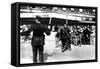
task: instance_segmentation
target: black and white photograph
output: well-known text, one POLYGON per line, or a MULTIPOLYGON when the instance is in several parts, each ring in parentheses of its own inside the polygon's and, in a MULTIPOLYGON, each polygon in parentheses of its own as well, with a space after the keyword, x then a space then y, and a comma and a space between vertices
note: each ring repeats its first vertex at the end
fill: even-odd
MULTIPOLYGON (((97 61, 97 9, 96 7, 78 6, 61 5, 49 4, 30 3, 29 3, 17 3, 15 7, 18 9, 14 9, 18 12, 16 12, 12 14, 16 14, 16 26, 12 27, 16 29, 16 31, 12 30, 13 31, 17 34, 16 35, 14 34, 16 38, 16 45, 15 49, 12 45, 12 58, 13 59, 12 64, 16 62, 16 63, 21 65, 28 64, 33 64, 31 65, 37 64, 62 63, 67 63, 84 62, 88 62, 97 61), (16 58, 14 60, 13 58, 15 57, 16 55, 16 58), (16 52, 16 54, 13 53, 14 52, 16 52)), ((13 16, 12 19, 14 19, 13 16)), ((14 10, 12 11, 14 12, 14 10)), ((12 39, 13 41, 13 38, 12 39)))
POLYGON ((20 62, 21 64, 32 63, 39 63, 54 62, 69 61, 86 60, 91 60, 95 59, 95 50, 96 46, 95 42, 96 36, 96 9, 88 8, 81 8, 67 7, 51 6, 41 5, 43 6, 35 5, 33 4, 32 6, 28 5, 21 5, 20 8, 20 62))

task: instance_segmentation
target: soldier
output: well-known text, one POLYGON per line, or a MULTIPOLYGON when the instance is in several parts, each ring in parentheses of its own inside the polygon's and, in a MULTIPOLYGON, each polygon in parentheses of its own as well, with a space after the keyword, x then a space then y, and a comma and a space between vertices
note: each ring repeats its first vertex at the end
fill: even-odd
POLYGON ((83 31, 84 36, 85 44, 90 44, 90 34, 92 33, 89 28, 90 27, 86 27, 85 25, 85 29, 83 31))
POLYGON ((48 27, 42 24, 41 23, 41 17, 40 16, 36 16, 35 20, 34 25, 32 25, 30 29, 26 31, 21 33, 21 35, 31 33, 29 32, 33 31, 33 36, 31 42, 33 53, 33 62, 36 63, 38 62, 37 59, 37 54, 39 51, 39 62, 41 63, 43 63, 44 58, 43 55, 43 51, 44 47, 43 47, 45 43, 44 42, 45 35, 43 34, 46 33, 46 35, 50 35, 50 30, 47 28, 48 27))
POLYGON ((69 49, 70 51, 71 49, 70 43, 71 45, 70 36, 70 32, 69 34, 70 31, 68 27, 67 26, 66 24, 65 26, 60 28, 60 34, 59 32, 60 36, 60 39, 62 43, 62 52, 64 52, 69 49))

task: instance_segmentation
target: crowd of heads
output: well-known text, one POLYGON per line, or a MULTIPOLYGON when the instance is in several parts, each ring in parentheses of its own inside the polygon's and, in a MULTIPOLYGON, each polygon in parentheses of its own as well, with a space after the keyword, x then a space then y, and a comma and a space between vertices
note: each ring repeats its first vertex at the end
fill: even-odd
POLYGON ((70 31, 70 33, 80 31, 81 33, 86 29, 90 30, 91 32, 96 33, 94 32, 95 28, 95 25, 68 25, 64 24, 66 25, 60 25, 62 26, 58 25, 54 26, 55 28, 55 29, 56 33, 58 30, 56 30, 57 29, 62 28, 66 28, 67 27, 70 31))

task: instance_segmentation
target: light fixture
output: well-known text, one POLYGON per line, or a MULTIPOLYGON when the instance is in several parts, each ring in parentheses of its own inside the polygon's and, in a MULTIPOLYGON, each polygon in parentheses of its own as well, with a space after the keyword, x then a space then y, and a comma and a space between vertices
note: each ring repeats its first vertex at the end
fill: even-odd
POLYGON ((46 9, 46 6, 42 6, 42 9, 46 9))
POLYGON ((53 9, 59 9, 57 7, 53 7, 53 9))
POLYGON ((94 12, 97 10, 93 9, 93 13, 94 12))
POLYGON ((71 11, 74 11, 74 8, 71 8, 71 11))
POLYGON ((79 12, 83 12, 83 9, 79 9, 79 12))
POLYGON ((66 8, 62 8, 62 10, 66 10, 66 8))

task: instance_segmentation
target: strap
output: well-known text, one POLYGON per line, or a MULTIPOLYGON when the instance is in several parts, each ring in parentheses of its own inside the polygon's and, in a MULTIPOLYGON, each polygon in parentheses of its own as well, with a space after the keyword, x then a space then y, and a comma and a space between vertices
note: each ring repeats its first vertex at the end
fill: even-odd
POLYGON ((64 30, 67 34, 69 36, 70 38, 70 36, 66 30, 64 30))

